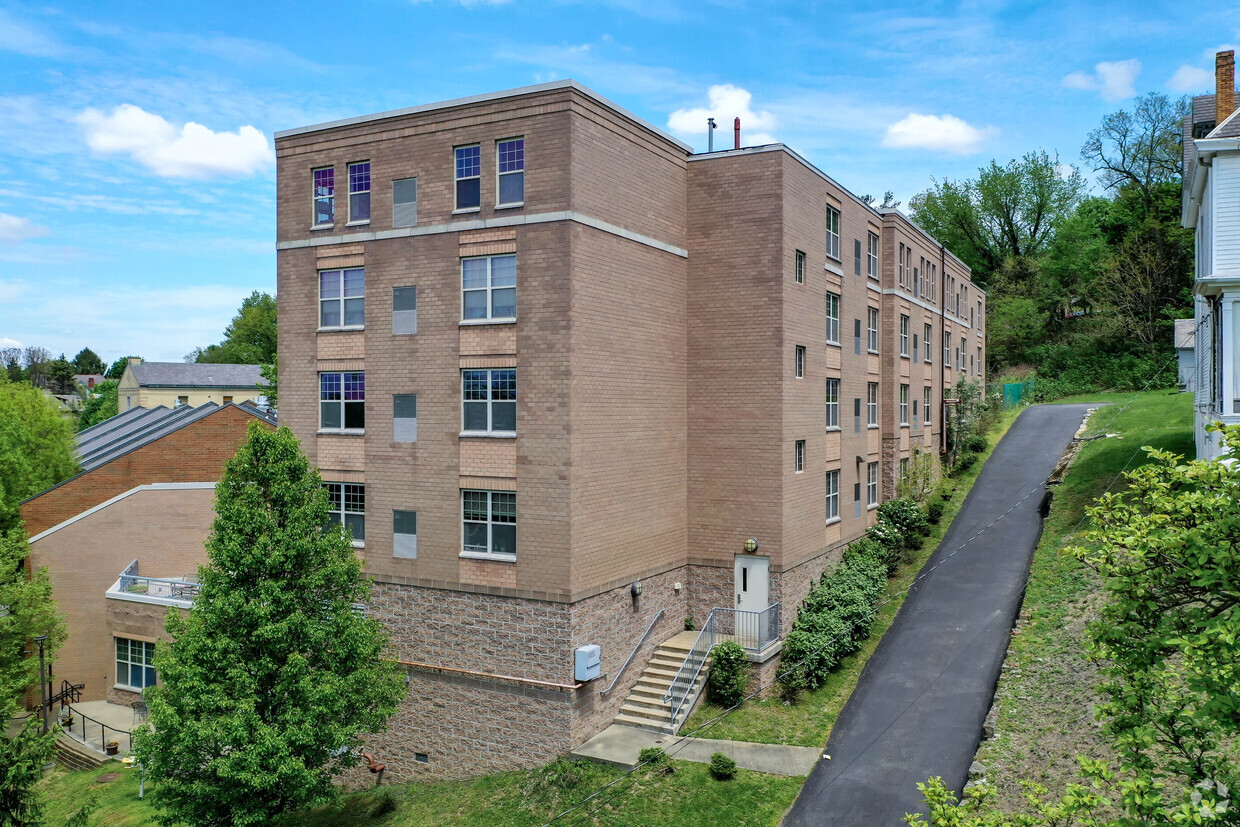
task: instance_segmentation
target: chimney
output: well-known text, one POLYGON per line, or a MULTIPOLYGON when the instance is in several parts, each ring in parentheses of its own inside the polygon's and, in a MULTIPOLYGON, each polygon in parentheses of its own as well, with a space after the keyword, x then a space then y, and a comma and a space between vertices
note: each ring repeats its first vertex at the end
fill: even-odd
POLYGON ((1216 53, 1216 124, 1220 124, 1234 112, 1235 104, 1234 50, 1216 53))
POLYGON ((133 365, 137 365, 142 364, 144 360, 142 357, 128 357, 128 364, 133 365))
POLYGON ((736 117, 734 121, 734 149, 741 149, 741 125, 740 118, 736 117))

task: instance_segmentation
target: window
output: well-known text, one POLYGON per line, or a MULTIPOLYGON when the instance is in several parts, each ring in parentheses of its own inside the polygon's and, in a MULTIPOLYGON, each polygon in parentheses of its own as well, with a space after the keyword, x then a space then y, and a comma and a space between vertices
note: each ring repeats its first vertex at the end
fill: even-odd
POLYGON ((860 276, 862 273, 862 243, 859 239, 855 239, 854 248, 854 263, 855 275, 860 276))
POLYGON ((795 445, 794 468, 796 473, 800 473, 804 472, 806 442, 803 440, 796 440, 795 445))
POLYGON ((977 349, 977 372, 980 376, 983 370, 982 352, 982 348, 979 346, 977 349))
POLYGON ((826 522, 830 523, 839 519, 839 471, 835 470, 826 472, 826 522))
POLYGON ((944 332, 943 336, 944 356, 943 358, 945 366, 950 368, 952 364, 951 359, 951 342, 952 334, 944 332))
POLYGON ((314 226, 332 225, 334 221, 334 167, 313 170, 314 210, 314 226))
POLYGON ((909 458, 905 457, 900 459, 900 482, 903 484, 907 482, 909 474, 909 458))
POLYGON ((189 403, 189 398, 187 395, 177 396, 176 406, 187 406, 189 403))
POLYGON ((393 510, 393 556, 398 558, 417 559, 417 511, 393 510))
POLYGON ((329 525, 343 525, 349 532, 355 545, 361 545, 365 538, 365 486, 361 484, 339 483, 323 483, 328 492, 329 502, 329 525))
POLYGON ((871 427, 877 427, 878 423, 878 383, 870 382, 867 387, 867 425, 871 427))
POLYGON ((859 433, 861 428, 860 426, 861 422, 861 398, 854 398, 854 433, 859 433))
POLYGON ((932 387, 926 385, 923 389, 923 418, 925 427, 929 427, 931 423, 932 387))
POLYGON ((370 162, 363 162, 353 163, 348 166, 349 182, 349 223, 369 222, 371 215, 371 205, 370 201, 371 187, 370 162))
POLYGON ((498 199, 497 206, 513 206, 522 204, 524 200, 524 138, 517 138, 498 142, 497 146, 498 166, 498 199))
POLYGON ((805 370, 806 350, 804 346, 795 346, 795 378, 799 379, 804 378, 805 370))
POLYGON ((234 397, 229 395, 223 395, 223 403, 228 404, 233 402, 234 397))
POLYGON ((873 507, 878 504, 878 462, 869 462, 867 468, 867 506, 873 507))
POLYGON ((359 327, 364 326, 364 299, 365 275, 363 267, 337 270, 319 271, 320 303, 319 327, 324 328, 359 327))
POLYGON ((839 379, 826 379, 825 401, 826 407, 826 428, 829 430, 838 430, 839 426, 839 379))
POLYGON ((393 335, 417 334, 417 290, 416 286, 393 288, 393 314, 392 329, 393 335))
POLYGON ((839 344, 839 321, 840 323, 839 311, 840 297, 836 294, 828 292, 826 295, 826 341, 830 344, 839 344))
POLYGON ((455 179, 456 211, 480 209, 480 145, 455 148, 455 179))
POLYGON ((873 233, 869 233, 868 238, 867 275, 872 279, 879 279, 878 266, 879 237, 873 233))
POLYGON ((971 354, 969 357, 969 371, 971 374, 974 373, 975 367, 974 357, 971 354))
POLYGON ((905 286, 906 282, 906 277, 905 258, 906 248, 904 244, 900 243, 898 247, 898 263, 897 268, 898 282, 900 286, 905 286))
POLYGON ((900 424, 906 427, 909 423, 909 384, 900 384, 900 399, 899 404, 900 424))
POLYGON ((909 317, 901 313, 899 325, 899 335, 900 355, 907 358, 909 354, 909 317))
POLYGON ((977 302, 977 326, 980 334, 980 332, 984 325, 984 315, 982 311, 982 302, 979 298, 977 302))
POLYGON ((913 334, 912 351, 912 358, 915 362, 919 357, 921 352, 920 348, 919 335, 915 333, 913 334))
POLYGON ((417 394, 398 394, 393 396, 393 442, 417 442, 417 394))
POLYGON ((156 684, 157 674, 153 664, 155 651, 155 643, 116 637, 116 684, 139 691, 156 684))
MULTIPOLYGON (((920 274, 924 269, 924 259, 922 259, 921 267, 913 268, 912 283, 912 288, 914 297, 920 297, 921 291, 921 283, 920 274)), ((911 252, 910 254, 910 261, 911 259, 911 252)))
POLYGON ((795 253, 795 282, 798 284, 803 284, 805 275, 805 252, 798 250, 795 253))
POLYGON ((515 320, 515 288, 517 263, 515 254, 498 256, 462 259, 463 320, 515 320))
POLYGON ((516 494, 512 492, 462 490, 463 522, 463 554, 503 555, 509 559, 516 559, 516 494))
POLYGON ((962 333, 961 340, 962 345, 957 348, 957 356, 960 370, 965 371, 965 356, 967 352, 967 348, 964 344, 964 336, 962 333))
POLYGON ((861 485, 859 482, 854 484, 854 517, 859 518, 861 514, 861 485))
POLYGON ((854 354, 861 354, 862 333, 861 335, 861 319, 854 319, 854 354))
POLYGON ((417 226, 417 209, 418 197, 417 178, 393 180, 393 227, 417 226))
POLYGON ((839 211, 832 207, 828 206, 826 212, 826 253, 828 257, 839 260, 840 256, 840 231, 839 224, 840 216, 839 211))
POLYGON ((516 396, 517 390, 516 369, 462 370, 463 418, 463 431, 465 435, 491 434, 516 435, 516 396))
POLYGON ((365 387, 364 372, 319 373, 320 383, 320 430, 363 430, 365 425, 365 414, 364 409, 365 387))
POLYGON ((869 351, 873 353, 878 353, 878 338, 879 310, 876 308, 868 308, 867 325, 867 346, 869 351))
POLYGON ((932 360, 932 326, 929 324, 925 324, 923 329, 924 333, 924 361, 929 364, 932 360))

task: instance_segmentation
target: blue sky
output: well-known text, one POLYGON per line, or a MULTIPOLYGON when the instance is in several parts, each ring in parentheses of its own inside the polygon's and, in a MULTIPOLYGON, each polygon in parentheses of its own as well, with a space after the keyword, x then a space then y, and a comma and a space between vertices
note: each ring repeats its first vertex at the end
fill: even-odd
POLYGON ((1187 10, 1182 3, 1100 2, 869 4, 651 0, 365 0, 326 6, 274 2, 14 4, 0 0, 0 345, 38 345, 69 356, 89 345, 107 360, 132 353, 154 360, 179 360, 193 348, 217 341, 245 295, 275 289, 273 131, 307 124, 571 77, 704 151, 706 116, 717 116, 721 144, 730 144, 731 118, 742 116, 746 144, 782 140, 856 193, 894 192, 903 202, 938 178, 969 176, 993 157, 1003 161, 1041 147, 1076 165, 1087 132, 1138 94, 1213 91, 1213 52, 1240 40, 1240 9, 1187 10))

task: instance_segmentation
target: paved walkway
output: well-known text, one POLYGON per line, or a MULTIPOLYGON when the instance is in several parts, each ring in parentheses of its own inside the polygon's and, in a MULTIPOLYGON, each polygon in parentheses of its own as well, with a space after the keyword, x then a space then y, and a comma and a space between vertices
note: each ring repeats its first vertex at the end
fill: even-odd
POLYGON ((821 749, 815 748, 762 744, 710 739, 685 738, 619 725, 612 725, 572 752, 575 757, 586 758, 627 769, 637 766, 640 749, 657 746, 664 748, 673 759, 709 763, 712 754, 717 751, 729 756, 742 768, 774 774, 793 776, 807 775, 821 755, 821 749))
POLYGON ((916 783, 936 774, 957 792, 962 788, 978 744, 1019 608, 1032 557, 1041 529, 1041 485, 1048 476, 1091 405, 1048 405, 1027 408, 997 447, 926 569, 936 567, 913 589, 868 664, 834 727, 825 750, 832 758, 818 763, 786 818, 785 827, 884 827, 901 824, 904 813, 922 811, 916 783), (993 522, 976 540, 965 541, 993 522), (1012 507, 1033 488, 1038 491, 1012 507))

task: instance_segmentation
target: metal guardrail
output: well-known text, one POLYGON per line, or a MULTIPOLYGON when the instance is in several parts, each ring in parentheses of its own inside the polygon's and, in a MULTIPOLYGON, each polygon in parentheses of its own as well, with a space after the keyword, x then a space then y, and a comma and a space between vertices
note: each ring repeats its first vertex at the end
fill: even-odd
POLYGON ((715 644, 716 615, 714 611, 709 615, 684 662, 673 679, 663 701, 668 704, 671 711, 670 724, 674 726, 681 709, 685 703, 692 688, 695 684, 711 650, 715 644))
POLYGON ((199 594, 201 587, 199 583, 193 583, 183 580, 122 574, 120 578, 120 591, 129 593, 144 594, 150 597, 156 597, 192 601, 196 599, 199 594))
POLYGON ((76 710, 69 706, 73 717, 60 725, 66 734, 85 745, 102 753, 107 753, 106 745, 114 740, 118 743, 118 749, 123 747, 127 752, 132 743, 130 731, 111 727, 76 710), (94 730, 98 732, 98 741, 92 740, 91 735, 94 730), (125 742, 120 741, 120 736, 124 736, 125 742))
POLYGON ((665 613, 665 609, 660 609, 655 615, 628 657, 611 682, 600 694, 607 694, 612 690, 648 637, 658 621, 665 613))
POLYGON ((759 612, 740 610, 728 607, 716 607, 711 612, 716 618, 715 636, 720 640, 729 639, 736 642, 749 651, 760 652, 780 638, 781 607, 778 602, 759 612))

